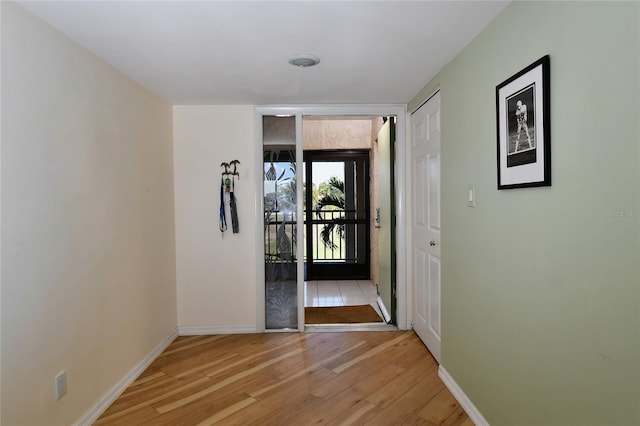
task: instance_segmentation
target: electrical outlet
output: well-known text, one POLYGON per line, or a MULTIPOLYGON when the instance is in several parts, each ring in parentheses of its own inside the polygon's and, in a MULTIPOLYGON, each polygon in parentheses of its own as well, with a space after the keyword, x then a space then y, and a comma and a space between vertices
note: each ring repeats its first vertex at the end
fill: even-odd
POLYGON ((55 397, 57 401, 59 399, 67 393, 67 377, 66 372, 64 369, 55 376, 55 397))

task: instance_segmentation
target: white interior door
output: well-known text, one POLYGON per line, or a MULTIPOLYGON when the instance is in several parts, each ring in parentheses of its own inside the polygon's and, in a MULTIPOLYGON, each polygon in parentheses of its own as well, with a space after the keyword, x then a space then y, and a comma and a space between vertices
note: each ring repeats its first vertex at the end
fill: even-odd
POLYGON ((441 161, 440 148, 440 96, 439 91, 411 116, 412 138, 412 223, 413 305, 412 316, 413 328, 438 362, 440 362, 441 342, 441 247, 440 188, 440 165, 441 161))

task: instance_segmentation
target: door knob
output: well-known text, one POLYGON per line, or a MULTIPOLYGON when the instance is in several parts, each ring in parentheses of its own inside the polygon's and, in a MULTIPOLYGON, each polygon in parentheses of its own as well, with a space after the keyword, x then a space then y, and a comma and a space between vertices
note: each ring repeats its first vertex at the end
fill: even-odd
POLYGON ((432 247, 437 245, 436 241, 432 240, 431 240, 429 244, 431 245, 429 246, 433 246, 432 247))

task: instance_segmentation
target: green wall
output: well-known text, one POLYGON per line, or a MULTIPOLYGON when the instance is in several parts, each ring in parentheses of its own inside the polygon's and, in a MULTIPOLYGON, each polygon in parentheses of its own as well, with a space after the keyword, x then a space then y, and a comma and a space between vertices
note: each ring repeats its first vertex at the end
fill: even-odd
POLYGON ((640 115, 639 2, 513 2, 408 105, 412 111, 439 85, 442 92, 442 258, 442 363, 491 425, 640 425, 640 249, 639 165, 640 115), (551 119, 552 187, 496 191, 495 85, 547 53, 551 59, 551 119), (477 208, 466 207, 466 185, 475 183, 477 208))

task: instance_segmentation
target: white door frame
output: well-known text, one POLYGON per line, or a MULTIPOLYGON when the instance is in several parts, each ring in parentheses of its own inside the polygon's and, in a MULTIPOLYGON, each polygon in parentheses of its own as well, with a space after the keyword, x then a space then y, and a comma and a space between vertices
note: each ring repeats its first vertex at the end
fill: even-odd
MULTIPOLYGON (((301 166, 297 168, 297 181, 302 182, 302 158, 303 154, 302 139, 302 117, 311 115, 334 116, 395 116, 397 120, 396 135, 397 146, 395 166, 396 186, 395 206, 396 210, 397 262, 396 274, 397 322, 399 329, 408 329, 407 314, 407 249, 406 176, 405 172, 406 158, 406 118, 406 105, 388 104, 390 105, 334 105, 256 106, 254 110, 254 132, 255 136, 254 151, 254 170, 262 170, 263 146, 262 119, 263 115, 296 115, 296 161, 301 166)), ((263 177, 261 173, 256 173, 255 184, 255 231, 259 242, 256 246, 256 332, 264 332, 266 328, 265 317, 264 246, 262 242, 264 215, 263 177)), ((303 301, 304 271, 303 262, 298 262, 297 268, 298 280, 298 330, 304 330, 304 305, 303 301)), ((297 186, 297 205, 302 207, 302 185, 297 186)), ((303 241, 303 226, 298 226, 298 241, 303 241)), ((303 244, 298 244, 298 260, 303 258, 303 244)), ((298 209, 297 222, 303 223, 303 210, 298 209)))

